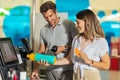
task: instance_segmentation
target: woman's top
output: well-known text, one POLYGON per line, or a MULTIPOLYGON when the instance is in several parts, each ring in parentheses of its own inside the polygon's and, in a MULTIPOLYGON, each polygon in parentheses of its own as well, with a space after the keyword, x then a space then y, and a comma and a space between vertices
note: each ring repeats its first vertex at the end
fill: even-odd
POLYGON ((105 38, 94 38, 92 42, 91 42, 83 49, 81 49, 81 45, 80 47, 81 43, 80 45, 82 37, 80 36, 78 39, 77 36, 73 39, 71 52, 72 56, 71 54, 72 61, 74 64, 74 69, 75 73, 76 71, 79 66, 81 73, 81 77, 83 77, 84 71, 86 69, 94 70, 98 71, 98 69, 94 67, 90 66, 84 62, 84 61, 77 57, 75 53, 74 52, 75 49, 77 48, 81 51, 85 53, 88 57, 90 59, 94 61, 99 62, 101 57, 105 55, 108 51, 109 47, 108 49, 108 44, 105 38))

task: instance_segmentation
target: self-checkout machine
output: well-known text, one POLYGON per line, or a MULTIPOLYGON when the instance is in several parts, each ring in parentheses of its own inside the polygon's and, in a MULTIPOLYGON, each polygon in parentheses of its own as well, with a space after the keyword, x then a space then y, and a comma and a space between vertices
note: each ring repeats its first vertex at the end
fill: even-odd
POLYGON ((1 74, 0 78, 2 78, 0 80, 20 80, 20 75, 19 77, 20 73, 20 68, 18 67, 21 63, 22 65, 22 59, 19 52, 13 45, 11 38, 0 38, 0 76, 1 74))

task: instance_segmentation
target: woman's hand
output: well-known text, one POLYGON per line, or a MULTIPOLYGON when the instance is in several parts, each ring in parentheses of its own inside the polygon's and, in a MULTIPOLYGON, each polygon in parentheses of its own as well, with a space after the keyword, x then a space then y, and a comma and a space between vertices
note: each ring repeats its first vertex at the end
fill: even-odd
POLYGON ((89 59, 88 56, 77 48, 75 48, 74 52, 78 58, 82 59, 85 63, 90 64, 92 63, 92 60, 89 59))
POLYGON ((92 62, 92 60, 88 58, 88 57, 85 53, 81 52, 80 58, 87 64, 91 64, 92 62))

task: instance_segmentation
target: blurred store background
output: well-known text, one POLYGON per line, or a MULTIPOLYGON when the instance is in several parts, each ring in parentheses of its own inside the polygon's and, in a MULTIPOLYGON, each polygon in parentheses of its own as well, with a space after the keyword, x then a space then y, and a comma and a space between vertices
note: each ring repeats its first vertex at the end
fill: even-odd
MULTIPOLYGON (((40 23, 36 23, 37 19, 36 17, 40 14, 39 10, 39 6, 44 2, 49 0, 0 0, 0 37, 11 37, 14 44, 14 46, 19 47, 23 45, 21 42, 22 37, 23 38, 27 39, 31 46, 34 51, 37 51, 39 42, 39 38, 38 37, 39 35, 39 30, 42 25, 40 23), (37 29, 38 31, 36 31, 37 29)), ((120 4, 120 0, 50 0, 57 4, 58 12, 61 13, 67 13, 67 15, 68 19, 74 21, 72 22, 76 22, 75 14, 79 11, 81 10, 88 9, 92 9, 96 14, 106 35, 106 38, 108 42, 109 46, 110 49, 109 54, 111 58, 111 64, 110 71, 116 71, 113 73, 119 72, 118 74, 120 75, 120 4)), ((107 72, 108 77, 106 78, 103 79, 105 80, 110 80, 110 76, 108 76, 112 73, 107 72)), ((115 79, 118 80, 120 80, 120 77, 117 76, 115 79)), ((41 15, 41 20, 43 20, 42 16, 41 15)), ((104 73, 102 72, 102 74, 106 74, 104 73)), ((105 75, 102 76, 105 77, 105 75)))

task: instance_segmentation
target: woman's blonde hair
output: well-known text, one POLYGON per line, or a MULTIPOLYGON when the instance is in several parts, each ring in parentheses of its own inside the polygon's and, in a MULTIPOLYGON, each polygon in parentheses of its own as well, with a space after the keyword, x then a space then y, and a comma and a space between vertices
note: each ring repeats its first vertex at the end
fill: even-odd
MULTIPOLYGON (((96 16, 94 12, 88 9, 84 9, 86 10, 83 10, 77 13, 76 16, 77 19, 80 19, 85 21, 85 31, 86 32, 82 33, 86 39, 90 39, 91 37, 94 38, 100 38, 105 37, 104 33, 100 25, 100 23, 96 16)), ((79 36, 81 35, 80 33, 79 36)))

